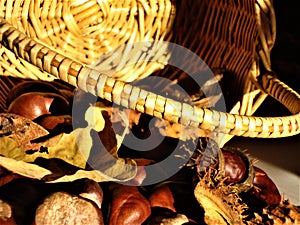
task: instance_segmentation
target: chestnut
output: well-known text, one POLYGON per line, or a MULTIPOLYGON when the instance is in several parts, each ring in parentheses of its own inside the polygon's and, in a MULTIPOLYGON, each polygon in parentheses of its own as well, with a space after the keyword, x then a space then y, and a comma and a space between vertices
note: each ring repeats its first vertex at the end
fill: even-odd
POLYGON ((249 158, 244 152, 237 149, 225 148, 221 150, 220 150, 218 154, 219 162, 219 169, 224 177, 226 177, 225 181, 223 182, 226 184, 233 184, 237 186, 240 192, 249 190, 252 186, 253 184, 253 180, 254 172, 252 164, 249 158))
POLYGON ((42 204, 38 206, 35 215, 34 225, 51 224, 87 224, 103 225, 104 223, 102 213, 100 209, 92 202, 78 196, 74 195, 64 192, 56 192, 51 194, 43 200, 42 204))
POLYGON ((143 224, 144 225, 152 225, 156 224, 167 225, 181 225, 185 224, 189 222, 189 220, 186 215, 174 212, 174 211, 164 208, 158 207, 154 207, 150 210, 152 210, 151 214, 143 224))
POLYGON ((78 195, 83 198, 88 199, 96 204, 100 210, 102 208, 103 198, 103 191, 100 185, 96 182, 92 180, 85 180, 84 185, 79 186, 84 188, 84 190, 78 195))
POLYGON ((30 92, 41 92, 52 93, 56 94, 61 95, 61 91, 49 82, 37 80, 25 80, 15 85, 9 92, 6 98, 6 104, 8 108, 12 102, 17 98, 23 94, 30 92))
POLYGON ((109 184, 109 195, 108 199, 110 199, 110 209, 108 225, 139 225, 143 223, 150 216, 151 212, 151 207, 149 201, 141 194, 136 186, 127 186, 119 184, 109 184))
POLYGON ((225 176, 229 178, 224 182, 228 184, 232 183, 236 183, 242 181, 245 177, 247 173, 246 163, 244 161, 241 157, 241 156, 233 152, 227 151, 226 150, 222 152, 225 162, 225 176))
POLYGON ((60 95, 54 93, 32 92, 27 93, 23 94, 18 97, 14 100, 12 102, 9 106, 8 111, 9 113, 13 113, 27 118, 33 120, 42 115, 48 114, 57 115, 65 115, 69 113, 70 109, 68 101, 60 95))
POLYGON ((46 114, 41 116, 40 116, 33 120, 33 121, 41 126, 51 133, 59 133, 63 132, 68 133, 72 131, 73 130, 72 123, 72 117, 69 115, 52 115, 46 114))
POLYGON ((166 208, 174 212, 176 212, 176 210, 174 206, 174 202, 175 202, 173 194, 167 184, 162 184, 155 187, 149 198, 149 200, 151 207, 157 207, 166 208))
POLYGON ((254 187, 249 190, 250 194, 257 197, 262 203, 269 206, 270 205, 275 205, 280 203, 281 201, 281 196, 279 191, 276 185, 275 184, 266 173, 266 172, 259 168, 254 166, 255 175, 253 181, 254 187))

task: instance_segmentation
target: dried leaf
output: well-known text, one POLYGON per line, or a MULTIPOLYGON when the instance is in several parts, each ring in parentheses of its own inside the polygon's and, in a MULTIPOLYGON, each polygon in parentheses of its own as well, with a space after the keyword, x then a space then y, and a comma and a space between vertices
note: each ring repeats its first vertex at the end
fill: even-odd
POLYGON ((123 182, 127 181, 131 179, 135 176, 137 172, 137 168, 136 164, 134 160, 130 160, 129 162, 125 160, 120 158, 110 167, 106 170, 105 171, 93 170, 87 171, 89 170, 79 170, 75 173, 71 175, 65 175, 57 179, 56 179, 49 181, 49 183, 68 182, 74 181, 77 180, 84 178, 88 178, 97 182, 101 182, 114 181, 118 182, 122 181, 123 182))
POLYGON ((29 162, 33 162, 40 157, 48 159, 54 158, 58 158, 63 160, 68 163, 81 168, 85 168, 87 157, 83 154, 87 154, 90 148, 91 142, 89 134, 90 129, 80 129, 67 134, 63 133, 58 143, 54 146, 48 147, 46 151, 42 152, 36 152, 32 154, 26 154, 22 161, 29 162), (74 133, 79 133, 81 136, 81 141, 82 145, 86 144, 86 148, 81 148, 77 145, 76 140, 76 134, 74 133))
POLYGON ((85 168, 87 159, 92 145, 92 140, 90 134, 90 129, 86 128, 79 128, 68 134, 64 133, 58 144, 52 147, 49 147, 48 150, 49 154, 49 158, 58 158, 63 160, 73 165, 81 168, 85 168), (80 137, 80 140, 75 138, 80 137))
POLYGON ((91 105, 84 116, 89 126, 82 128, 78 128, 69 133, 64 133, 39 143, 39 151, 28 154, 21 149, 17 140, 7 137, 1 137, 0 154, 7 156, 7 161, 3 159, 3 164, 2 166, 15 173, 38 179, 50 180, 52 182, 72 181, 83 178, 89 178, 98 182, 109 181, 127 181, 133 178, 138 171, 135 160, 119 158, 117 153, 118 149, 117 140, 106 108, 100 104, 91 105), (53 159, 62 160, 63 163, 55 165, 60 168, 54 170, 46 166, 50 163, 35 165, 31 163, 37 163, 37 159, 44 159, 49 161, 53 159), (10 159, 16 159, 14 162, 21 165, 21 170, 11 163, 10 159), (71 172, 63 169, 68 165, 75 167, 71 172), (38 175, 33 175, 30 171, 33 165, 38 175), (98 145, 101 138, 102 145, 98 145), (45 173, 45 176, 40 175, 45 173), (90 160, 91 157, 94 161, 90 160), (88 170, 82 170, 88 168, 88 170))
POLYGON ((17 142, 15 141, 11 138, 4 136, 5 137, 0 137, 0 155, 10 158, 18 160, 23 160, 26 154, 23 150, 19 148, 17 142))
POLYGON ((0 156, 0 165, 8 170, 20 175, 30 178, 37 179, 41 179, 47 175, 51 175, 51 171, 34 164, 28 163, 5 157, 0 156))

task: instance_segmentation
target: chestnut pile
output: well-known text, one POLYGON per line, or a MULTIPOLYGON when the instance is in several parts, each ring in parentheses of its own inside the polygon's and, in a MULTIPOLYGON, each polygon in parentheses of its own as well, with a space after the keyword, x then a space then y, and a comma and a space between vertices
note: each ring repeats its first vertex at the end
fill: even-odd
MULTIPOLYGON (((68 224, 147 225, 162 224, 166 225, 193 224, 300 224, 300 209, 282 197, 275 184, 265 172, 256 166, 253 159, 244 151, 227 147, 219 149, 216 143, 210 141, 206 138, 197 138, 190 142, 180 141, 173 137, 164 137, 162 143, 151 151, 138 152, 121 145, 116 157, 133 159, 139 168, 133 178, 122 182, 104 181, 100 182, 90 177, 60 182, 52 182, 59 177, 63 177, 74 174, 78 171, 78 167, 58 158, 38 158, 29 164, 42 166, 52 171, 51 176, 45 176, 40 179, 27 176, 30 171, 13 170, 8 161, 0 161, 0 224, 12 225, 17 224, 42 225, 47 224, 68 224), (155 184, 142 185, 153 176, 144 168, 162 160, 172 152, 173 144, 187 150, 192 144, 196 149, 188 162, 181 167, 177 173, 155 184)), ((74 88, 62 82, 22 81, 11 90, 6 99, 7 109, 0 116, 1 137, 10 136, 16 130, 6 129, 11 121, 9 116, 16 115, 26 118, 24 124, 31 125, 31 120, 37 128, 46 130, 37 137, 32 138, 31 142, 46 143, 48 139, 72 132, 75 122, 72 111, 74 88)), ((151 134, 161 135, 158 130, 153 131, 148 127, 149 117, 131 111, 130 128, 134 134, 140 138, 145 138, 151 134)), ((99 100, 107 109, 105 120, 106 126, 102 132, 98 132, 98 136, 106 140, 105 145, 110 149, 115 149, 116 139, 107 132, 107 120, 110 115, 110 103, 99 100)), ((27 155, 48 151, 42 145, 38 145, 38 149, 23 149, 27 155)), ((162 168, 156 167, 156 173, 166 173, 162 168)), ((0 155, 2 149, 10 146, 0 146, 0 155)), ((91 171, 88 164, 85 169, 91 171)), ((86 93, 82 93, 83 99, 86 93)))

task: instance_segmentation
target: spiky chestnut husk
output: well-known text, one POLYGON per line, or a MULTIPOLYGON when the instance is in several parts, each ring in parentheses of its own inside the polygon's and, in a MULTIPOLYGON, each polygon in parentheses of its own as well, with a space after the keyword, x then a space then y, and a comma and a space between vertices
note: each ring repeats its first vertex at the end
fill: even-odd
POLYGON ((242 200, 239 196, 239 192, 238 187, 233 185, 229 185, 224 183, 225 179, 222 179, 222 175, 218 170, 213 168, 209 168, 203 177, 199 177, 199 182, 198 182, 194 191, 194 195, 199 203, 205 211, 205 223, 210 224, 218 224, 222 225, 233 224, 243 224, 243 220, 246 216, 245 213, 248 208, 246 204, 242 200))
POLYGON ((192 156, 187 164, 187 167, 193 170, 198 174, 204 174, 207 169, 211 167, 216 168, 217 163, 218 153, 220 149, 218 145, 214 140, 206 138, 199 138, 197 147, 192 156))
MULTIPOLYGON (((280 202, 280 204, 267 207, 263 208, 261 211, 257 212, 252 212, 252 217, 247 219, 244 224, 251 225, 265 224, 280 225, 291 225, 300 224, 300 209, 299 205, 298 207, 294 205, 288 200, 284 200, 280 202)), ((249 210, 251 210, 250 207, 249 210)))
POLYGON ((253 163, 250 159, 246 152, 239 149, 233 148, 224 148, 220 149, 214 141, 200 140, 200 144, 197 149, 189 164, 192 168, 196 170, 199 175, 205 174, 208 168, 213 168, 219 171, 220 176, 219 177, 221 180, 224 179, 224 184, 229 185, 236 185, 238 192, 244 192, 249 190, 253 185, 254 174, 253 163))

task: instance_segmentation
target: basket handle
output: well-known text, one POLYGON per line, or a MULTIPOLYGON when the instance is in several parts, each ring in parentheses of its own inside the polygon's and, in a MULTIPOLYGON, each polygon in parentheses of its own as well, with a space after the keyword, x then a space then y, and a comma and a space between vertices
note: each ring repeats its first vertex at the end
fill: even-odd
POLYGON ((189 126, 209 131, 239 136, 268 138, 283 137, 295 135, 300 133, 300 95, 279 80, 274 78, 270 75, 265 75, 261 77, 261 86, 264 92, 275 98, 288 108, 294 115, 282 117, 257 117, 237 115, 211 110, 176 101, 147 91, 115 79, 99 71, 90 68, 82 64, 64 56, 31 39, 19 31, 2 18, 0 18, 0 42, 7 48, 14 52, 15 54, 43 70, 70 84, 109 101, 128 108, 175 123, 179 123, 185 126, 189 126))

